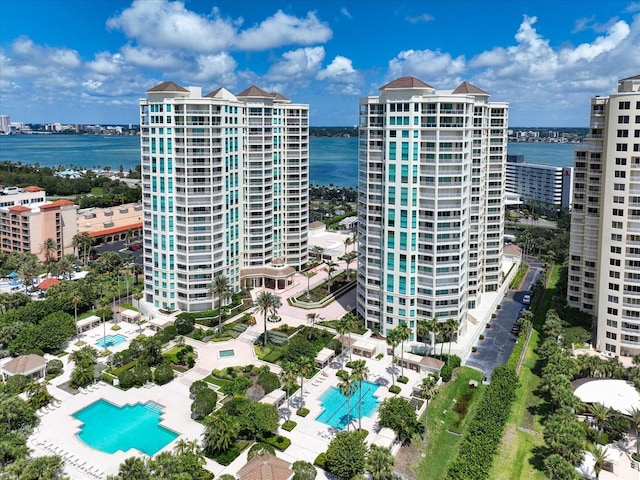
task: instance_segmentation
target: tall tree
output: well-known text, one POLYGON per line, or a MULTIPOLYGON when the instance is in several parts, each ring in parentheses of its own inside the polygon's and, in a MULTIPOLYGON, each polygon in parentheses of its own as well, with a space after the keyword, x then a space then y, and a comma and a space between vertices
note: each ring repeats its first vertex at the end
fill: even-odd
POLYGON ((295 370, 297 374, 300 378, 301 383, 300 392, 300 407, 304 407, 304 392, 303 388, 304 382, 305 377, 308 377, 313 372, 314 364, 313 360, 307 356, 300 356, 296 361, 295 366, 295 370))
POLYGON ((358 382, 359 398, 358 405, 358 419, 359 425, 358 427, 361 431, 361 423, 362 391, 362 382, 366 380, 369 374, 369 370, 364 359, 360 359, 352 362, 352 376, 354 380, 358 382))
POLYGON ((41 244, 39 251, 41 255, 43 255, 44 259, 44 263, 48 265, 56 258, 57 254, 57 244, 53 238, 49 237, 41 244))
POLYGON ((349 267, 352 262, 357 259, 358 255, 356 251, 352 251, 347 253, 340 257, 340 260, 343 260, 346 264, 346 270, 345 277, 346 275, 346 280, 349 281, 350 277, 350 271, 349 267))
POLYGON ((345 377, 338 383, 338 387, 341 393, 345 396, 347 400, 346 404, 347 412, 347 433, 350 429, 351 417, 350 400, 352 395, 354 394, 357 387, 356 380, 353 375, 350 375, 345 377))
POLYGON ((204 450, 210 453, 223 452, 227 451, 235 442, 240 432, 240 424, 236 418, 226 413, 220 412, 213 416, 207 416, 204 421, 205 425, 205 429, 203 433, 203 446, 204 450))
POLYGON ((311 323, 313 329, 314 327, 315 329, 315 323, 316 321, 321 319, 320 315, 318 313, 314 312, 309 312, 311 313, 307 313, 306 317, 307 321, 311 323))
POLYGON ((444 331, 447 337, 449 342, 449 347, 447 363, 451 354, 451 345, 453 338, 454 334, 457 334, 459 326, 459 324, 457 320, 453 318, 449 318, 444 325, 444 331))
POLYGON ((292 362, 286 360, 282 362, 281 367, 280 379, 281 379, 287 393, 287 405, 288 419, 290 419, 290 392, 292 384, 296 383, 297 377, 296 369, 296 365, 292 362))
POLYGON ((219 320, 218 321, 218 332, 221 332, 222 328, 222 309, 223 301, 230 297, 231 292, 230 285, 229 281, 225 275, 221 274, 214 277, 214 279, 209 288, 209 293, 212 298, 217 297, 218 299, 219 320))
POLYGON ((32 280, 38 273, 40 267, 40 263, 35 255, 28 253, 23 255, 24 256, 19 266, 18 273, 22 276, 24 284, 27 289, 32 286, 32 280))
POLYGON ((629 422, 636 436, 636 455, 640 455, 640 408, 633 407, 635 408, 630 409, 628 413, 629 417, 629 422))
POLYGON ((594 417, 598 433, 597 438, 597 442, 600 442, 600 437, 606 423, 613 415, 613 411, 608 407, 601 403, 597 402, 588 406, 588 411, 594 417))
POLYGON ((594 472, 596 476, 596 480, 599 480, 599 476, 601 472, 603 467, 608 461, 607 456, 607 452, 603 446, 593 443, 588 444, 586 449, 593 456, 594 462, 594 472))
POLYGON ((373 444, 370 448, 366 462, 366 470, 370 473, 373 480, 389 480, 392 474, 395 460, 389 449, 373 444))
POLYGON ((401 376, 404 376, 404 342, 409 339, 411 334, 411 330, 407 323, 402 320, 399 325, 396 327, 397 335, 401 342, 401 376))
POLYGON ((421 383, 419 392, 420 398, 424 399, 426 403, 424 417, 424 442, 427 443, 427 424, 428 408, 430 400, 434 397, 437 391, 437 378, 433 374, 429 374, 429 375, 423 378, 421 383))
POLYGON ((307 287, 306 296, 307 300, 310 300, 310 278, 317 274, 314 270, 308 270, 302 273, 307 279, 307 287))
POLYGON ((396 330, 392 329, 387 331, 386 342, 391 348, 392 354, 391 370, 392 378, 392 384, 395 385, 395 369, 396 359, 395 350, 399 343, 400 343, 400 339, 396 330))
POLYGON ((277 312, 277 309, 281 307, 281 301, 279 297, 269 292, 263 291, 258 296, 255 301, 259 312, 263 314, 264 328, 264 334, 263 345, 266 349, 267 343, 267 318, 268 316, 277 312))
POLYGON ((331 293, 332 282, 333 278, 332 274, 335 270, 335 268, 337 265, 336 263, 330 260, 326 262, 325 261, 326 265, 323 270, 327 273, 327 289, 328 293, 331 293))

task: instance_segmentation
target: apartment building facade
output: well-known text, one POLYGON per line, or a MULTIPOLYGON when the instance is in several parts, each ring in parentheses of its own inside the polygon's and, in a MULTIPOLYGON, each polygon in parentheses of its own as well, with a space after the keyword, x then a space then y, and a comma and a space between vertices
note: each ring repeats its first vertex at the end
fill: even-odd
POLYGON ((506 189, 508 193, 514 193, 519 195, 523 203, 532 205, 536 212, 542 214, 557 214, 561 211, 568 211, 571 204, 573 180, 573 168, 531 163, 525 162, 524 155, 507 155, 506 174, 506 189))
POLYGON ((252 87, 236 95, 221 87, 203 96, 200 87, 183 87, 172 82, 165 82, 148 90, 146 98, 140 100, 145 282, 145 300, 159 309, 193 311, 212 309, 216 300, 211 297, 208 289, 216 276, 224 274, 235 292, 243 286, 285 286, 295 271, 307 263, 308 192, 308 105, 295 104, 283 96, 252 87))
POLYGON ((619 80, 617 93, 591 99, 590 130, 587 145, 577 145, 574 155, 574 184, 567 301, 569 305, 595 317, 597 328, 594 340, 596 349, 618 355, 635 355, 640 353, 640 75, 619 80))
POLYGON ((385 335, 402 322, 408 324, 415 340, 417 320, 436 318, 442 322, 452 317, 458 321, 458 333, 466 329, 470 311, 480 306, 484 292, 497 291, 501 283, 502 239, 504 231, 505 171, 508 119, 508 103, 489 102, 489 94, 466 82, 449 91, 439 91, 415 77, 401 77, 380 88, 380 95, 362 98, 359 103, 358 189, 359 193, 358 215, 359 253, 357 302, 358 313, 368 327, 385 335))

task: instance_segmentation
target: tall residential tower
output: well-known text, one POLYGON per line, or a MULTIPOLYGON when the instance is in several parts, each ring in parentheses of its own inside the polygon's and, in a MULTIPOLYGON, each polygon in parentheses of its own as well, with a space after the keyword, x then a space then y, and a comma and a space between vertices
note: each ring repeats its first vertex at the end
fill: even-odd
POLYGON ((401 322, 406 322, 412 330, 411 339, 415 339, 417 320, 436 318, 442 322, 453 317, 458 323, 458 332, 464 332, 468 321, 474 321, 472 310, 480 306, 484 292, 497 291, 502 281, 501 273, 508 107, 506 103, 489 102, 489 94, 466 82, 449 91, 439 91, 414 77, 401 77, 380 88, 380 95, 360 99, 358 164, 359 224, 358 313, 370 328, 385 334, 401 322))
POLYGON ((234 291, 245 286, 265 285, 281 288, 287 284, 295 271, 307 262, 308 188, 308 105, 294 104, 282 95, 251 87, 236 95, 221 87, 203 96, 200 87, 185 88, 172 82, 165 82, 148 90, 146 99, 140 99, 144 229, 145 300, 157 309, 192 311, 211 309, 215 300, 208 291, 215 276, 225 275, 234 291))
POLYGON ((607 97, 594 97, 591 102, 588 144, 578 146, 575 151, 574 168, 574 180, 567 301, 569 305, 592 315, 597 320, 596 348, 617 355, 636 355, 640 353, 640 75, 618 81, 618 91, 607 97))

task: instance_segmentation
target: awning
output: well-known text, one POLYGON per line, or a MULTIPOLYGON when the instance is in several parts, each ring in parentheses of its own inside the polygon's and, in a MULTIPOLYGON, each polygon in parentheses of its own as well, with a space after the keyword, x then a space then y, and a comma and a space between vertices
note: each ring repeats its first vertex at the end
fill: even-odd
POLYGON ((101 320, 101 318, 95 315, 82 319, 77 321, 76 325, 76 329, 80 329, 87 326, 91 325, 95 323, 99 323, 101 320))
POLYGON ((259 402, 263 403, 276 406, 282 401, 286 394, 285 390, 280 389, 276 389, 271 392, 263 397, 259 402))
POLYGON ((314 360, 322 366, 323 366, 330 360, 334 357, 335 353, 335 351, 331 349, 325 347, 320 350, 316 356, 314 360))
POLYGON ((381 447, 391 449, 396 439, 396 434, 391 428, 383 427, 380 431, 374 438, 372 442, 374 444, 381 447))

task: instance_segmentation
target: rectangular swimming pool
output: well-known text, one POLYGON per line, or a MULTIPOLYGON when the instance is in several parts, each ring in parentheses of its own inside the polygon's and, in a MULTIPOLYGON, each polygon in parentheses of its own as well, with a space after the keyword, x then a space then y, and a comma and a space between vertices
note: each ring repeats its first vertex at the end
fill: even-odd
MULTIPOLYGON (((347 405, 347 398, 340 391, 337 387, 330 387, 324 392, 320 398, 324 411, 315 420, 331 426, 339 430, 343 430, 347 426, 348 419, 346 407, 347 405)), ((374 382, 362 381, 362 401, 361 416, 372 416, 375 412, 379 404, 378 398, 374 395, 380 386, 374 382)), ((350 398, 350 420, 361 418, 358 416, 359 410, 358 405, 360 398, 360 393, 358 388, 350 398)))
POLYGON ((233 349, 224 349, 226 350, 222 350, 218 351, 218 358, 230 358, 235 356, 235 350, 233 349))

